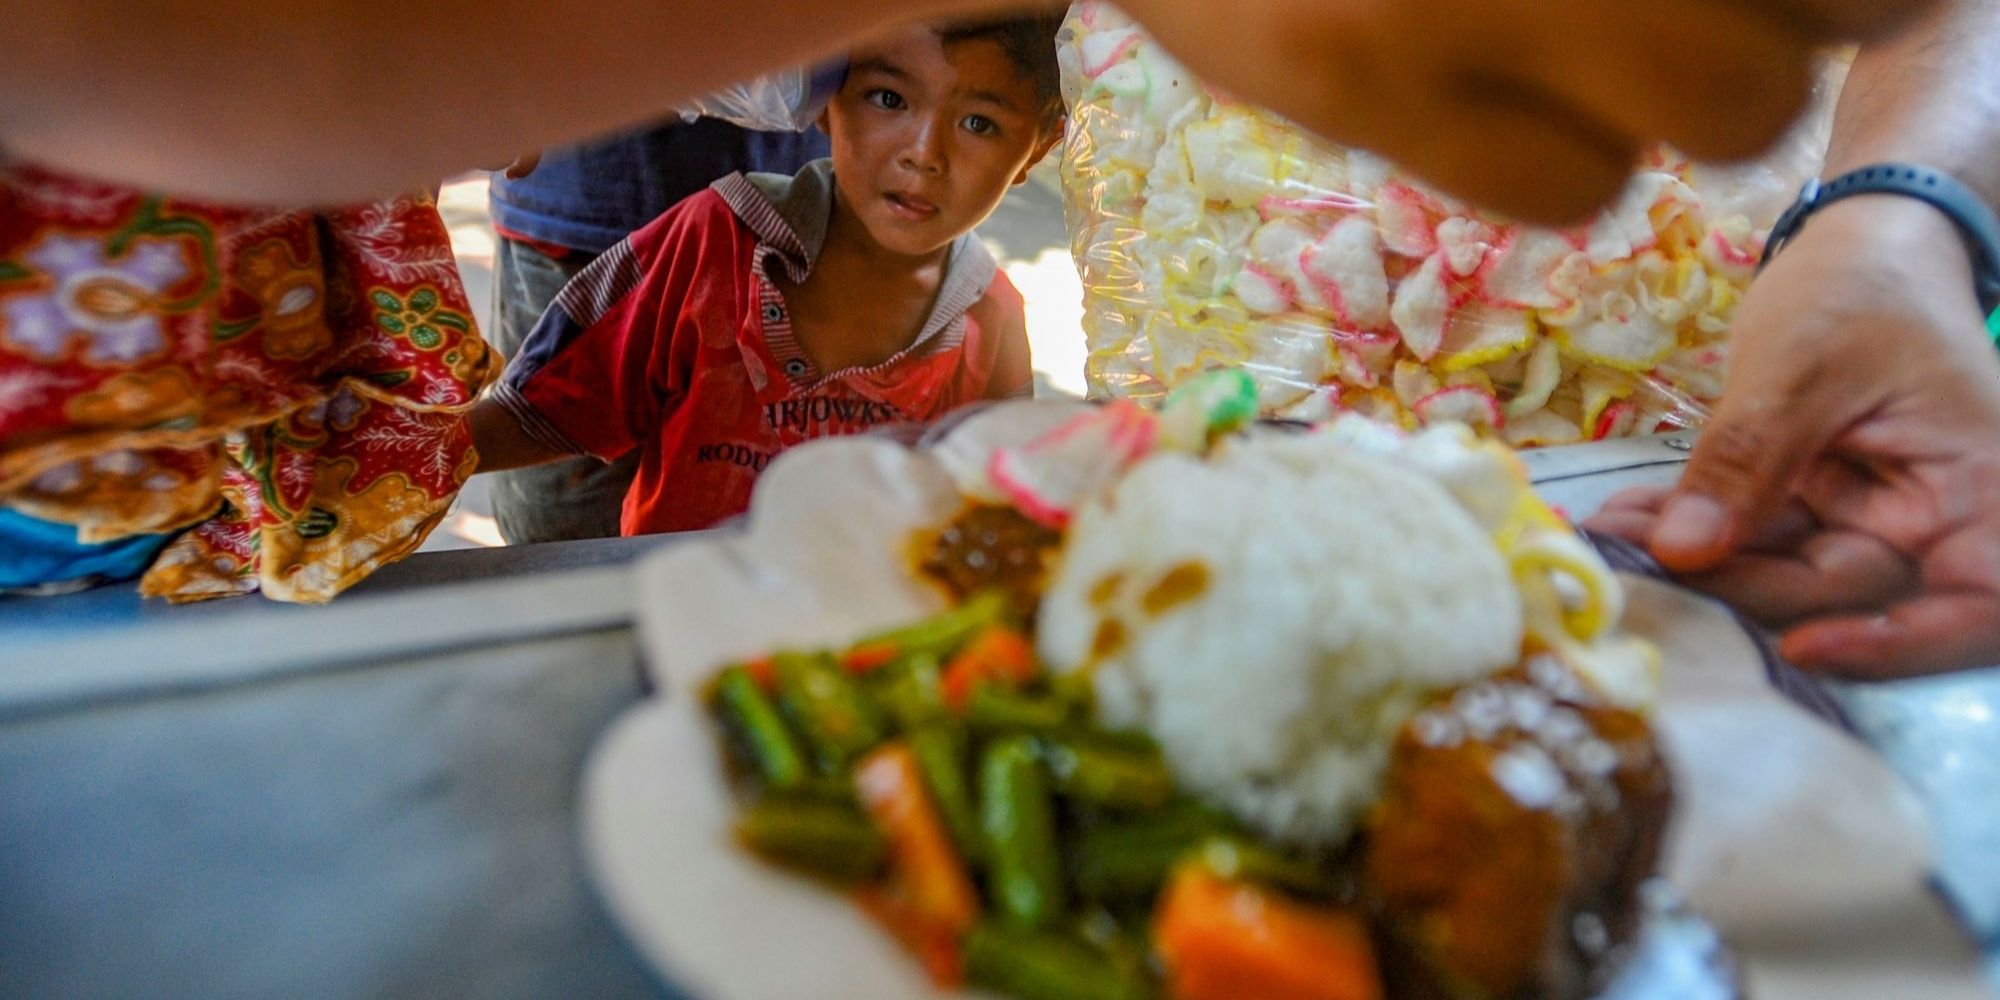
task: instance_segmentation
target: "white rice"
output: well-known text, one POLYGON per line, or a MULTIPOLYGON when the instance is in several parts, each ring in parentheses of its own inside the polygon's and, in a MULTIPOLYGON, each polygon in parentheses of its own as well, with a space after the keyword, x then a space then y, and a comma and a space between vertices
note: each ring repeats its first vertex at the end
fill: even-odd
POLYGON ((1270 835, 1290 842, 1331 843, 1344 837, 1378 794, 1390 740, 1425 693, 1490 674, 1517 661, 1523 612, 1505 560, 1478 521, 1435 480, 1395 457, 1360 453, 1321 433, 1307 437, 1262 436, 1241 440, 1209 460, 1169 452, 1150 457, 1076 519, 1041 612, 1040 652, 1060 672, 1094 665, 1100 711, 1111 726, 1144 728, 1160 740, 1180 783, 1270 835), (1145 595, 1177 569, 1209 577, 1199 596, 1162 611, 1147 611, 1145 595))

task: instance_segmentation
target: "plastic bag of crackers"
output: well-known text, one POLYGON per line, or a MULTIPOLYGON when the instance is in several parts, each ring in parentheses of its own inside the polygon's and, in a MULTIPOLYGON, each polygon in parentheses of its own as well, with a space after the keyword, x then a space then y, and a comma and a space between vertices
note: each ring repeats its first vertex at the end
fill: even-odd
POLYGON ((1087 1, 1074 6, 1059 41, 1071 133, 1063 165, 1069 230, 1084 289, 1092 395, 1154 401, 1204 369, 1238 366, 1253 375, 1265 415, 1318 421, 1348 411, 1413 427, 1447 420, 1479 425, 1516 446, 1554 445, 1696 425, 1723 387, 1731 316, 1757 266, 1768 228, 1821 161, 1845 60, 1830 60, 1817 109, 1773 152, 1756 164, 1718 169, 1691 163, 1669 149, 1654 150, 1617 203, 1583 227, 1564 231, 1530 227, 1480 212, 1367 152, 1326 145, 1276 116, 1209 90, 1115 7, 1087 1))

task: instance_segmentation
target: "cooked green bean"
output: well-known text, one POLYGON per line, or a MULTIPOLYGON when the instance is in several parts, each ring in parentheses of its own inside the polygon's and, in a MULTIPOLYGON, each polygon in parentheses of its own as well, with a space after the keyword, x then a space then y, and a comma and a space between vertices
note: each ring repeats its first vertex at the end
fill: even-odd
POLYGON ((1053 807, 1039 756, 1029 738, 1012 737, 989 746, 980 764, 981 823, 987 847, 989 892, 1001 914, 1016 925, 1044 927, 1060 915, 1063 905, 1062 873, 1056 846, 1053 807))
POLYGON ((1146 980, 1124 971, 1082 943, 1063 936, 1023 931, 987 922, 975 927, 965 940, 964 955, 968 980, 976 986, 1023 1000, 1144 1000, 1154 994, 1146 980))
POLYGON ((800 786, 809 775, 804 755, 779 712, 757 683, 743 667, 735 666, 724 671, 714 688, 716 708, 725 726, 748 754, 766 785, 776 790, 789 790, 800 786))
POLYGON ((1087 898, 1098 900, 1142 900, 1150 897, 1164 884, 1176 864, 1191 855, 1208 839, 1229 829, 1227 817, 1185 799, 1140 819, 1088 829, 1073 839, 1070 852, 1071 869, 1077 891, 1087 898))
POLYGON ((1173 780, 1162 755, 1156 750, 1149 752, 1113 748, 1078 737, 1046 740, 1046 759, 1058 793, 1106 807, 1129 809, 1153 809, 1165 804, 1173 796, 1173 780))
POLYGON ((1082 718, 1094 715, 1096 698, 1091 672, 1079 670, 1064 674, 1053 674, 1048 681, 1051 695, 1070 705, 1074 713, 1082 718))
POLYGON ((879 672, 869 688, 900 731, 909 731, 947 716, 941 689, 941 666, 939 658, 928 653, 905 657, 879 672))
POLYGON ((1052 734, 1070 727, 1072 723, 1071 707, 1059 699, 1018 694, 992 684, 983 684, 974 689, 967 706, 966 721, 975 731, 985 736, 1016 733, 1052 734))
POLYGON ((913 624, 871 636, 856 643, 857 647, 892 646, 900 657, 931 655, 943 661, 987 627, 1004 622, 1007 609, 1007 599, 1001 591, 988 591, 974 596, 957 607, 913 624))
POLYGON ((743 812, 734 828, 738 840, 751 850, 775 862, 836 882, 847 883, 867 879, 879 872, 884 862, 886 847, 878 829, 853 805, 817 799, 765 796, 743 812))
POLYGON ((1250 881, 1308 896, 1325 896, 1334 894, 1339 886, 1331 874, 1311 862, 1291 857, 1272 848, 1238 836, 1220 836, 1207 839, 1199 846, 1196 856, 1202 864, 1217 875, 1227 879, 1250 881))
POLYGON ((828 656, 787 653, 774 657, 780 700, 786 714, 805 738, 823 774, 842 774, 854 759, 885 739, 880 711, 856 682, 828 656))
POLYGON ((969 861, 977 861, 985 856, 985 845, 978 814, 967 777, 965 732, 949 722, 938 721, 910 730, 907 737, 927 789, 943 818, 961 857, 969 861))

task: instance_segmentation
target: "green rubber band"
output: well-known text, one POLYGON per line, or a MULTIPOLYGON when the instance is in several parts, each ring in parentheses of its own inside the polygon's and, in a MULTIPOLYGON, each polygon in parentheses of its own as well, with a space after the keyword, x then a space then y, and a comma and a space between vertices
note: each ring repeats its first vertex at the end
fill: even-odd
POLYGON ((1996 346, 2000 346, 2000 309, 1997 309, 1987 317, 1986 328, 1990 338, 1995 342, 1996 346))

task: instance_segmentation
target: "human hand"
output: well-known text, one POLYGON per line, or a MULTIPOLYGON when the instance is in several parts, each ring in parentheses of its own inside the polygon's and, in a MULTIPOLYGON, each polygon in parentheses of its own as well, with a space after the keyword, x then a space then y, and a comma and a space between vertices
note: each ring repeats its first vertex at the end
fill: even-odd
POLYGON ((1684 580, 1785 631, 1780 650, 1797 665, 1847 676, 1885 678, 2000 662, 2000 365, 1971 290, 1971 265, 1956 231, 1941 213, 1912 199, 1876 196, 1841 201, 1820 211, 1753 286, 1738 311, 1728 387, 1677 488, 1634 490, 1615 498, 1589 526, 1642 543, 1684 580))
POLYGON ((503 176, 510 180, 517 180, 527 177, 536 170, 542 157, 542 150, 531 150, 517 156, 515 160, 503 170, 503 176))
POLYGON ((1880 33, 1930 5, 1928 0, 1655 0, 1643 4, 1608 0, 1258 0, 1236 4, 1180 0, 1121 0, 1123 5, 1194 71, 1243 99, 1266 105, 1335 140, 1379 151, 1456 194, 1530 222, 1571 223, 1611 200, 1630 174, 1642 144, 1663 139, 1699 159, 1742 159, 1761 153, 1802 109, 1810 92, 1813 51, 1829 41, 1880 33))

